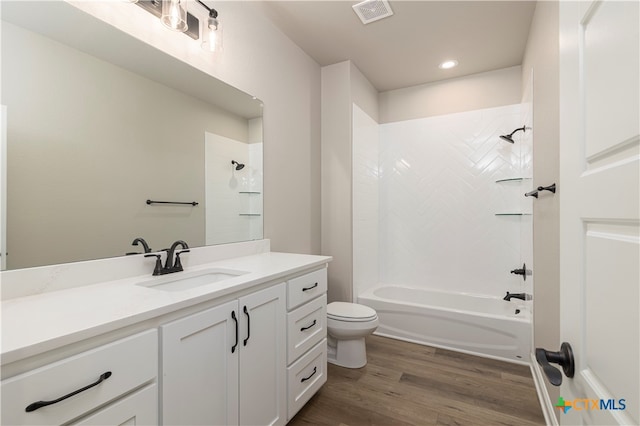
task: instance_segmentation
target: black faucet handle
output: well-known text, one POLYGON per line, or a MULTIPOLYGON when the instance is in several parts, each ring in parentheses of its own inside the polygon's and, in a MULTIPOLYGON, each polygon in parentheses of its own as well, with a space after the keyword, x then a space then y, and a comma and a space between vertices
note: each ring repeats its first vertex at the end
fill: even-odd
POLYGON ((161 275, 163 270, 161 260, 161 254, 156 253, 152 253, 150 254, 145 254, 144 257, 156 257, 156 260, 154 269, 153 274, 154 276, 161 275))
POLYGON ((183 253, 187 253, 191 251, 189 249, 185 249, 177 252, 176 251, 175 258, 175 262, 173 266, 173 268, 177 271, 182 271, 183 269, 181 262, 180 255, 183 253))

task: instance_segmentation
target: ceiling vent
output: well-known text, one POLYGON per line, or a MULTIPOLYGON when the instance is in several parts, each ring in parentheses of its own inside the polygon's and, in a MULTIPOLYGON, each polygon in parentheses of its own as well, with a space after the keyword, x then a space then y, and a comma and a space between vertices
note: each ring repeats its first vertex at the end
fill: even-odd
POLYGON ((364 1, 352 6, 355 12, 364 24, 367 24, 393 15, 393 12, 387 0, 366 0, 364 1))

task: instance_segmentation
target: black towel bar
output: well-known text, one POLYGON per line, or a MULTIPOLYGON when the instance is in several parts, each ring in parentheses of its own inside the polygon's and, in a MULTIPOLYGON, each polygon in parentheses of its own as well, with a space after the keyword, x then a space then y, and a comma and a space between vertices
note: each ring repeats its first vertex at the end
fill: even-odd
POLYGON ((183 205, 188 205, 197 206, 199 203, 195 201, 191 202, 182 202, 162 201, 148 200, 150 199, 146 200, 146 205, 158 204, 162 204, 183 205))

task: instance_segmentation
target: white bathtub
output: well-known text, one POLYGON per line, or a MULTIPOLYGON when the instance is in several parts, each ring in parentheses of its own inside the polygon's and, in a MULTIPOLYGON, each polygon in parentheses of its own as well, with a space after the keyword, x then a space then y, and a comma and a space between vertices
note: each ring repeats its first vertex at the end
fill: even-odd
POLYGON ((477 296, 395 286, 383 286, 368 291, 358 297, 358 303, 371 307, 376 310, 379 318, 379 326, 375 334, 398 339, 507 361, 526 364, 529 359, 531 340, 531 302, 526 302, 515 299, 509 302, 496 298, 477 296))

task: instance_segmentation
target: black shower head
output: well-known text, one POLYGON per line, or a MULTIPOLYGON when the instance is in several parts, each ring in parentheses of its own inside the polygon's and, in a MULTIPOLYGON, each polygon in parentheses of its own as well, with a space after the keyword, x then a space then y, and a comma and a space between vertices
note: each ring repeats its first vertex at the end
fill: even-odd
POLYGON ((508 142, 513 144, 514 142, 514 141, 511 136, 512 135, 500 135, 500 138, 508 142))
POLYGON ((524 125, 523 127, 515 129, 514 131, 507 135, 500 135, 500 138, 508 142, 513 144, 514 142, 513 138, 512 137, 515 133, 519 131, 523 131, 524 132, 526 128, 524 125))
POLYGON ((242 170, 245 166, 245 165, 238 162, 234 160, 231 161, 232 165, 235 165, 235 170, 242 170))

